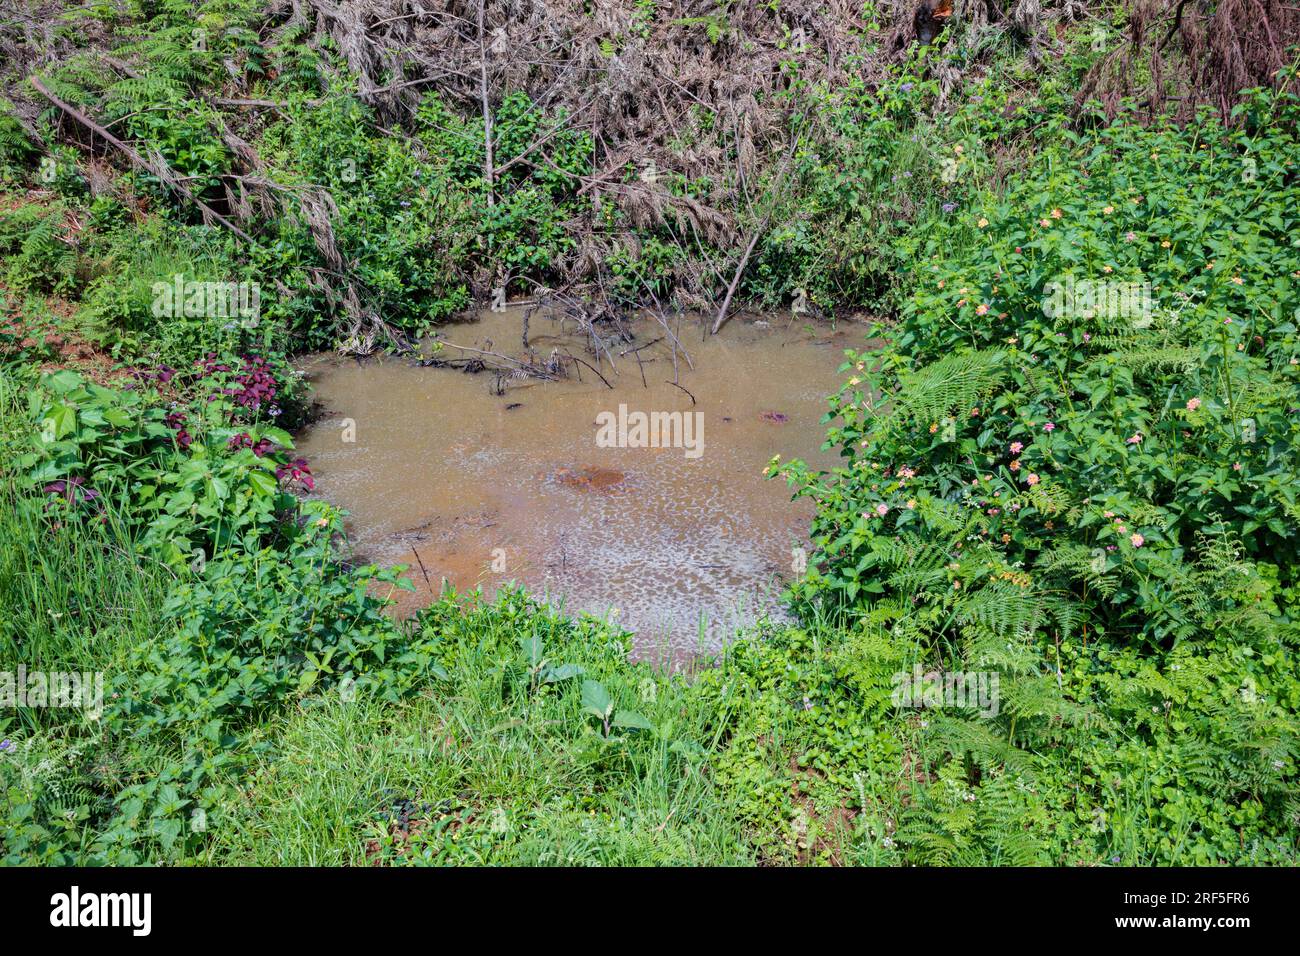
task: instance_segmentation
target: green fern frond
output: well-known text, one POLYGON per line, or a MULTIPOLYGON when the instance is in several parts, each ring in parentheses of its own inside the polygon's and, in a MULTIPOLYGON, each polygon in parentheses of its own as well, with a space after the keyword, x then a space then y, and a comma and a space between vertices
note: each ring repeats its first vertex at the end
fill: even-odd
POLYGON ((972 592, 959 603, 955 616, 957 621, 964 624, 978 623, 999 638, 1007 640, 1021 640, 1034 632, 1042 618, 1041 604, 1031 592, 1011 582, 996 580, 972 592))
POLYGON ((951 355, 916 370, 900 373, 895 408, 896 414, 909 415, 922 422, 937 421, 954 411, 965 416, 1008 378, 1011 370, 1002 351, 977 351, 951 355))

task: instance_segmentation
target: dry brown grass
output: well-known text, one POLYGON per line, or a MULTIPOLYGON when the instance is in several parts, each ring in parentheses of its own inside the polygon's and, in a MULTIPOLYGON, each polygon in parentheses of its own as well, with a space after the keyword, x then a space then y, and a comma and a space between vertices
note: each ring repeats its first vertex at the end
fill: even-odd
POLYGON ((1077 103, 1099 99, 1108 118, 1114 118, 1124 98, 1136 99, 1150 119, 1172 110, 1177 121, 1187 121, 1205 104, 1217 109, 1228 119, 1242 89, 1277 85, 1277 72, 1288 64, 1287 49, 1300 43, 1300 6, 1281 0, 1221 0, 1212 4, 1202 0, 1130 0, 1127 45, 1121 46, 1096 65, 1080 88, 1077 103))

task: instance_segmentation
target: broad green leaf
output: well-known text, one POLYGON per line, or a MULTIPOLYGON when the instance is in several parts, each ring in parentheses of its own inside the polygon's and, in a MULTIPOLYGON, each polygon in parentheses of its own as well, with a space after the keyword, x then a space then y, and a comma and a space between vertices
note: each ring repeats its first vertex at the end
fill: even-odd
POLYGON ((535 667, 541 662, 543 653, 543 641, 537 634, 520 638, 519 643, 525 659, 530 667, 535 667))
POLYGON ((249 484, 259 493, 265 495, 273 494, 277 490, 278 486, 274 476, 261 469, 257 469, 249 472, 247 479, 249 484))
POLYGON ((552 667, 546 669, 543 679, 544 683, 554 683, 574 678, 583 674, 584 670, 581 666, 570 664, 565 664, 552 667))
POLYGON ((292 438, 289 433, 279 428, 269 426, 260 429, 260 435, 280 445, 286 449, 291 449, 294 447, 292 438))
POLYGON ((76 409, 68 405, 56 404, 50 409, 42 423, 43 438, 51 438, 56 441, 74 432, 76 427, 76 409))
POLYGON ((634 729, 653 730, 655 725, 640 713, 623 709, 619 709, 610 723, 615 726, 634 729))
POLYGON ((584 680, 582 687, 582 703, 585 710, 603 720, 608 719, 613 708, 613 704, 607 691, 602 684, 593 680, 584 680))

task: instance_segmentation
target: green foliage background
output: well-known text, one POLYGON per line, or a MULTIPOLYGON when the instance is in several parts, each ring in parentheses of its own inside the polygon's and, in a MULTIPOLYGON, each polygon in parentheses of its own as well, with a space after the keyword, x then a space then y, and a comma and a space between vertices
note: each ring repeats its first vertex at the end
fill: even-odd
MULTIPOLYGON (((872 306, 884 314, 884 349, 850 353, 825 421, 843 466, 820 475, 795 462, 769 469, 817 504, 811 571, 790 593, 797 625, 761 625, 688 678, 627 661, 629 636, 604 620, 566 618, 522 594, 447 596, 407 622, 384 612, 399 572, 346 564, 338 510, 293 494, 292 426, 305 400, 288 356, 337 342, 337 305, 318 281, 324 259, 301 212, 270 216, 251 245, 207 224, 148 175, 124 173, 117 196, 93 195, 81 156, 65 147, 44 152, 0 112, 0 266, 7 317, 0 339, 0 669, 95 670, 111 675, 102 713, 20 707, 0 712, 0 858, 5 864, 288 863, 1239 865, 1297 863, 1297 395, 1300 282, 1297 98, 1290 93, 1248 91, 1234 117, 1205 116, 1183 127, 1069 113, 1069 94, 1088 57, 1077 42, 1026 103, 1018 59, 945 106, 925 52, 898 66, 885 86, 787 90, 797 148, 741 290, 753 303, 781 305, 800 287, 822 308, 872 306), (154 281, 258 281, 267 292, 258 324, 154 315, 154 281), (1151 283, 1152 315, 1048 314, 1049 284, 1067 279, 1151 283), (899 707, 899 674, 979 672, 998 677, 998 709, 899 707), (86 337, 120 366, 108 384, 66 370, 44 332, 86 337), (253 355, 266 360, 278 412, 234 400, 239 372, 253 355)), ((288 192, 328 186, 335 238, 369 305, 397 329, 416 334, 466 308, 486 281, 525 291, 554 279, 592 172, 590 136, 516 92, 495 107, 497 188, 483 182, 483 119, 426 95, 410 131, 388 131, 347 91, 343 61, 321 64, 290 32, 268 47, 249 34, 254 2, 203 4, 204 45, 193 44, 191 4, 137 4, 122 49, 151 67, 127 77, 87 55, 47 77, 57 94, 103 117, 142 151, 158 152, 203 200, 219 205, 232 149, 225 110, 213 102, 226 60, 240 63, 278 105, 259 130, 258 153, 288 192)), ((719 270, 729 250, 682 246, 670 229, 646 229, 605 264, 619 302, 670 292, 677 269, 719 270)), ((688 198, 708 184, 672 182, 688 198)), ((717 43, 722 23, 698 24, 717 43)))

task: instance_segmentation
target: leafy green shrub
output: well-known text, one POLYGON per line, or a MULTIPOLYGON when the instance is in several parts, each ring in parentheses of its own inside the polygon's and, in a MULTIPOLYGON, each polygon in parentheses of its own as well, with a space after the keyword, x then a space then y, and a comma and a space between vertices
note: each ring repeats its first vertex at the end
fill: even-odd
POLYGON ((160 406, 156 387, 175 389, 179 380, 165 367, 142 375, 139 390, 116 390, 90 383, 70 370, 43 377, 31 394, 29 414, 10 417, 13 395, 5 391, 5 441, 21 450, 6 493, 16 507, 5 523, 12 540, 32 543, 31 553, 0 560, 0 591, 27 620, 17 637, 0 628, 0 647, 16 648, 19 661, 46 668, 71 661, 110 674, 103 715, 34 714, 20 706, 18 726, 4 719, 5 751, 0 757, 0 828, 8 862, 125 863, 176 858, 203 848, 208 816, 225 812, 250 753, 249 730, 293 698, 339 685, 394 699, 437 672, 428 654, 384 612, 387 600, 368 591, 375 583, 398 586, 397 571, 343 567, 331 543, 342 529, 338 513, 321 504, 300 505, 280 481, 311 481, 305 462, 287 460, 288 434, 255 420, 277 391, 263 360, 247 359, 230 367, 211 355, 189 385, 202 397, 190 406, 160 406), (119 601, 136 614, 125 629, 116 622, 85 640, 101 616, 100 601, 119 601), (33 588, 32 572, 59 579, 33 588), (40 430, 35 439, 12 424, 40 430))
POLYGON ((569 126, 570 118, 565 110, 546 111, 530 101, 526 95, 518 92, 506 95, 493 114, 493 145, 494 181, 490 190, 484 176, 486 149, 482 117, 459 118, 440 97, 430 94, 423 99, 416 118, 420 138, 438 174, 464 186, 464 196, 478 221, 482 240, 475 250, 512 282, 527 279, 544 282, 564 251, 574 244, 564 225, 583 205, 576 195, 580 176, 590 174, 592 146, 589 132, 569 126))
POLYGON ((224 243, 212 241, 220 235, 211 227, 185 227, 156 218, 137 223, 118 204, 102 202, 91 209, 94 227, 85 251, 86 270, 94 274, 83 293, 79 317, 86 330, 119 355, 138 361, 147 356, 160 364, 182 367, 211 352, 236 355, 241 353, 284 354, 289 346, 287 331, 275 320, 276 300, 274 290, 249 263, 238 261, 224 243), (258 311, 249 317, 230 310, 200 308, 197 314, 187 314, 182 302, 174 305, 160 295, 160 290, 172 291, 178 275, 181 282, 242 284, 249 299, 256 286, 258 311))
POLYGON ((1293 409, 1300 404, 1294 313, 1300 302, 1300 255, 1290 237, 1300 211, 1295 191, 1281 187, 1296 140, 1281 121, 1264 134, 1228 133, 1210 123, 1184 131, 1119 125, 1049 151, 1023 183, 961 222, 941 221, 919 241, 920 279, 885 352, 852 356, 854 374, 834 405, 844 424, 831 432, 851 462, 814 488, 823 504, 815 530, 828 564, 817 585, 852 602, 863 594, 900 595, 873 571, 896 536, 932 542, 960 563, 963 550, 988 549, 1009 567, 1034 571, 1042 589, 1073 595, 1077 618, 1116 636, 1140 635, 1155 644, 1225 623, 1224 613, 1250 617, 1254 600, 1244 579, 1220 596, 1188 589, 1187 566, 1223 535, 1240 542, 1248 557, 1292 564, 1296 556, 1297 468, 1293 409), (1077 290, 1102 281, 1122 282, 1124 291, 1151 283, 1152 309, 1084 306, 1077 290), (1262 170, 1258 178, 1240 175, 1246 148, 1262 170), (1053 302, 1073 281, 1076 301, 1053 302), (951 243, 966 251, 949 259, 938 253, 951 243), (963 244, 957 235, 975 232, 981 241, 963 244))
MULTIPOLYGON (((375 132, 367 111, 352 98, 336 93, 315 106, 291 106, 289 121, 269 129, 261 146, 282 181, 295 185, 322 184, 329 189, 338 210, 330 219, 338 249, 360 282, 363 302, 396 328, 415 334, 469 304, 468 288, 460 273, 474 233, 464 191, 403 142, 375 132)), ((321 315, 334 307, 320 290, 320 256, 305 219, 296 213, 279 223, 274 237, 253 252, 253 271, 264 284, 279 283, 294 296, 271 302, 266 318, 291 328, 300 342, 308 346, 334 344, 321 315)))
MULTIPOLYGON (((168 409, 156 403, 156 396, 141 390, 116 390, 97 385, 68 370, 44 377, 41 390, 32 393, 29 416, 37 431, 36 447, 16 460, 25 479, 65 498, 68 508, 95 508, 97 499, 113 500, 125 508, 133 526, 143 529, 144 540, 167 563, 180 563, 219 551, 239 541, 253 550, 283 531, 284 516, 294 512, 296 498, 279 487, 282 476, 311 474, 289 461, 285 452, 293 447, 289 434, 271 425, 240 422, 237 416, 249 414, 239 403, 253 401, 224 382, 249 376, 219 371, 227 365, 212 359, 213 371, 197 383, 204 396, 191 407, 168 409), (82 491, 64 493, 73 484, 82 491)), ((152 374, 171 381, 170 368, 152 374)))
POLYGON ((812 301, 828 306, 862 305, 893 310, 911 260, 910 250, 900 242, 936 221, 957 216, 1015 154, 1032 150, 1055 134, 1066 111, 1068 93, 1054 81, 1044 82, 1036 95, 1038 110, 1032 113, 1011 101, 1007 85, 990 78, 963 91, 963 99, 946 110, 935 108, 941 89, 924 48, 890 72, 887 81, 879 85, 860 80, 838 90, 799 89, 790 96, 799 109, 800 144, 769 226, 757 246, 742 289, 770 307, 787 302, 797 289, 804 289, 812 301))
POLYGON ((937 218, 901 248, 916 263, 912 293, 882 352, 849 354, 851 378, 832 404, 845 466, 818 477, 796 462, 783 471, 801 494, 816 498, 816 567, 795 590, 797 600, 938 674, 975 668, 1001 677, 1002 712, 993 716, 951 713, 925 717, 917 747, 928 777, 894 837, 916 862, 1240 862, 1291 859, 1297 746, 1294 577, 1297 476, 1295 408, 1300 407, 1295 315, 1300 302, 1300 252, 1292 238, 1300 213, 1291 167, 1296 149, 1296 98, 1258 93, 1244 109, 1261 120, 1230 132, 1209 117, 1184 129, 1123 123, 1081 134, 1062 133, 1015 185, 961 216, 937 218), (1044 818, 1027 792, 1072 809, 1076 819, 1044 818), (1075 782, 1066 755, 1089 762, 1087 780, 1075 782))
POLYGON ((224 726, 242 725, 296 695, 347 680, 363 690, 379 687, 392 697, 429 675, 422 657, 405 655, 402 633, 384 611, 386 599, 369 593, 371 584, 412 586, 393 571, 371 567, 345 568, 335 560, 331 536, 339 531, 338 514, 315 502, 304 506, 300 530, 286 548, 221 552, 190 579, 174 589, 163 609, 166 620, 176 625, 163 641, 140 646, 116 705, 135 733, 150 734, 181 723, 201 727, 216 719, 224 726))
POLYGON ((676 266, 684 264, 686 257, 679 246, 651 235, 639 243, 639 248, 633 253, 620 244, 605 260, 612 277, 610 295, 616 301, 635 308, 649 294, 666 301, 673 288, 673 273, 676 266))
POLYGON ((267 717, 304 693, 342 687, 345 692, 396 698, 434 673, 430 657, 384 613, 386 599, 367 593, 372 582, 396 584, 396 572, 365 568, 345 570, 333 556, 331 538, 338 530, 337 512, 309 507, 300 537, 282 550, 222 553, 173 590, 163 609, 160 639, 139 642, 112 680, 102 722, 102 737, 91 745, 114 764, 119 786, 111 798, 87 792, 73 810, 73 827, 59 850, 62 802, 42 802, 39 794, 12 792, 8 818, 0 820, 14 853, 50 852, 50 860, 127 863, 170 858, 201 848, 209 826, 219 826, 236 796, 231 789, 250 757, 248 732, 255 719, 267 717))

